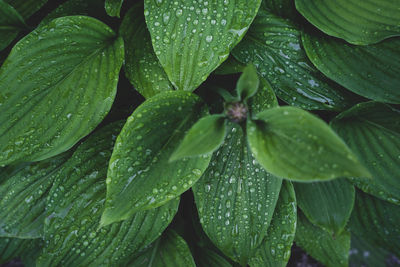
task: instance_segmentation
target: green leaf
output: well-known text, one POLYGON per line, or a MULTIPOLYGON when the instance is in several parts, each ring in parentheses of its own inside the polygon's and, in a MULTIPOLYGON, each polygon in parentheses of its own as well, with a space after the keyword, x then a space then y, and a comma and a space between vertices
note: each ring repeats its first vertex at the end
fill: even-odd
POLYGON ((256 251, 254 256, 250 260, 250 266, 253 267, 285 267, 288 263, 296 230, 297 216, 296 195, 293 186, 290 181, 284 180, 282 186, 273 217, 266 236, 261 245, 256 251))
POLYGON ((258 10, 261 0, 216 1, 194 1, 190 0, 176 1, 161 1, 145 0, 145 12, 146 22, 150 32, 155 52, 170 80, 175 87, 180 90, 193 91, 227 58, 232 48, 242 39, 258 10))
POLYGON ((400 218, 400 206, 384 201, 357 190, 355 206, 349 224, 351 233, 356 236, 370 242, 373 247, 380 247, 385 249, 400 257, 400 228, 399 224, 400 218))
POLYGON ((123 60, 123 42, 121 38, 117 38, 114 32, 103 23, 93 18, 80 16, 73 16, 55 19, 50 23, 33 31, 15 45, 0 71, 0 166, 19 161, 37 161, 51 157, 67 150, 96 127, 109 111, 115 97, 119 71, 123 60))
POLYGON ((348 266, 348 262, 350 245, 350 233, 344 230, 340 235, 333 237, 325 231, 309 222, 305 216, 299 211, 297 223, 298 222, 295 239, 296 244, 317 260, 328 267, 344 267, 348 266))
POLYGON ((353 92, 368 98, 379 101, 391 103, 400 103, 400 78, 398 74, 400 71, 400 61, 393 59, 400 58, 400 39, 396 38, 390 39, 375 45, 363 46, 357 46, 348 44, 342 40, 319 34, 303 34, 302 39, 305 50, 312 63, 323 73, 328 77, 353 92))
POLYGON ((0 200, 0 236, 5 237, 30 238, 37 238, 43 236, 43 227, 45 215, 45 204, 48 192, 52 185, 55 177, 54 176, 70 155, 70 153, 66 153, 56 157, 36 163, 22 164, 15 167, 7 167, 0 170, 0 196, 3 196, 0 200))
POLYGON ((246 66, 238 61, 232 56, 230 55, 214 72, 214 74, 221 75, 225 75, 238 73, 243 72, 243 70, 246 66))
POLYGON ((316 0, 295 0, 297 10, 309 21, 325 33, 329 35, 345 39, 347 42, 358 45, 363 45, 376 43, 386 38, 400 35, 400 15, 399 2, 391 0, 370 0, 361 2, 358 0, 328 0, 324 1, 316 0))
POLYGON ((18 12, 24 19, 28 19, 30 17, 39 10, 42 6, 48 2, 48 0, 4 0, 4 2, 6 2, 15 8, 18 12))
POLYGON ((164 91, 173 90, 174 88, 170 82, 155 53, 152 46, 150 35, 147 29, 143 13, 143 2, 135 5, 128 11, 123 20, 120 28, 120 32, 125 42, 125 73, 130 82, 134 85, 135 89, 146 98, 152 97, 158 93, 164 91))
POLYGON ((207 113, 206 107, 199 97, 188 92, 178 91, 168 91, 159 94, 149 99, 139 106, 128 119, 117 139, 109 165, 109 170, 107 176, 107 196, 106 207, 102 217, 101 225, 107 225, 113 222, 126 219, 135 212, 157 207, 178 196, 191 187, 200 177, 209 164, 211 156, 204 156, 193 158, 187 158, 170 163, 169 159, 185 135, 186 131, 190 129, 196 121, 207 113))
POLYGON ((196 267, 195 263, 192 256, 189 248, 184 239, 172 230, 167 230, 160 238, 145 250, 131 260, 127 266, 134 267, 196 267))
POLYGON ((20 31, 21 30, 26 28, 24 20, 21 16, 13 7, 2 0, 0 0, 0 51, 7 47, 17 36, 20 31))
POLYGON ((280 17, 291 19, 293 21, 297 21, 300 16, 295 7, 295 4, 293 0, 264 0, 260 8, 263 8, 269 12, 270 12, 280 17))
POLYGON ((243 70, 243 72, 239 78, 237 83, 236 86, 236 90, 237 94, 242 100, 246 100, 251 97, 255 95, 259 87, 260 82, 258 76, 257 72, 253 64, 248 64, 243 70))
POLYGON ((259 87, 256 94, 250 99, 249 100, 249 107, 252 114, 257 114, 260 112, 273 107, 277 107, 278 106, 278 102, 274 92, 271 86, 264 78, 260 78, 260 82, 259 87))
POLYGON ((219 255, 219 254, 212 250, 207 248, 198 248, 196 251, 195 257, 196 263, 198 267, 232 267, 232 264, 231 264, 223 257, 219 255))
POLYGON ((338 179, 325 182, 301 183, 295 183, 294 185, 296 192, 297 202, 302 211, 308 219, 315 225, 319 226, 330 234, 335 235, 340 234, 344 229, 350 217, 354 205, 355 193, 354 186, 349 183, 344 179, 338 179))
POLYGON ((331 82, 318 71, 308 59, 306 54, 301 45, 301 32, 297 26, 288 20, 281 18, 261 9, 245 37, 235 48, 232 53, 238 61, 246 64, 252 62, 256 67, 260 75, 266 79, 272 86, 277 96, 286 102, 292 105, 296 105, 306 109, 342 110, 350 106, 351 99, 349 93, 339 86, 331 82))
POLYGON ((351 248, 350 252, 349 259, 350 266, 359 266, 372 267, 381 266, 385 262, 390 266, 387 261, 390 256, 389 252, 381 248, 374 245, 363 239, 356 236, 357 235, 351 234, 351 248))
POLYGON ((123 2, 123 0, 105 0, 105 9, 108 15, 112 17, 120 17, 120 12, 123 2))
POLYGON ((209 115, 198 120, 190 129, 185 136, 183 140, 178 147, 173 153, 170 158, 170 162, 187 157, 197 156, 204 155, 210 155, 221 146, 225 138, 226 132, 226 120, 224 115, 214 114, 216 115, 209 115))
POLYGON ((281 179, 275 177, 268 173, 256 163, 247 144, 242 128, 236 124, 229 124, 228 134, 224 143, 214 154, 209 167, 199 181, 193 187, 196 205, 198 209, 200 220, 204 230, 215 245, 226 255, 243 265, 247 263, 252 254, 261 243, 267 232, 278 198, 281 185, 281 179))
POLYGON ((262 112, 257 115, 258 120, 254 121, 248 120, 247 127, 248 138, 251 149, 259 163, 268 171, 277 176, 299 181, 307 181, 328 180, 340 177, 347 177, 351 176, 360 177, 371 177, 370 173, 361 165, 356 157, 341 139, 320 119, 306 111, 293 107, 286 106, 269 109, 262 112))
POLYGON ((41 239, 29 239, 7 238, 0 238, 0 264, 6 263, 16 258, 21 258, 25 266, 35 266, 34 261, 38 255, 43 243, 41 239))
POLYGON ((362 190, 375 196, 399 205, 400 199, 400 111, 395 109, 388 105, 382 103, 372 102, 368 102, 359 104, 337 116, 331 123, 332 128, 339 134, 370 172, 374 179, 361 179, 351 178, 351 181, 362 190))
POLYGON ((113 224, 99 230, 99 222, 104 206, 106 194, 106 178, 108 162, 110 158, 116 136, 123 124, 117 122, 104 127, 92 135, 77 148, 70 160, 66 162, 58 174, 54 184, 49 193, 46 210, 45 233, 44 238, 46 244, 37 262, 37 266, 123 266, 129 259, 131 254, 135 253, 158 238, 171 221, 177 210, 179 201, 176 199, 159 208, 137 213, 123 222, 113 224))

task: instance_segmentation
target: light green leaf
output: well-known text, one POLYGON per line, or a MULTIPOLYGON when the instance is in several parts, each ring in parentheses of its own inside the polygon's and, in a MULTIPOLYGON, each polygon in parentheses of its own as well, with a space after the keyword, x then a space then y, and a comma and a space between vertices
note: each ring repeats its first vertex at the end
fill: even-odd
POLYGON ((364 239, 370 243, 374 247, 380 247, 389 251, 399 257, 400 257, 400 228, 399 224, 400 220, 400 206, 379 199, 357 190, 355 206, 349 224, 351 233, 356 236, 364 239))
POLYGON ((341 139, 335 134, 327 124, 320 119, 306 111, 293 107, 286 106, 269 109, 262 112, 257 115, 258 120, 254 121, 248 120, 247 127, 248 138, 251 149, 259 163, 268 171, 277 176, 286 178, 297 181, 307 181, 328 180, 340 177, 348 177, 352 176, 365 178, 372 176, 359 162, 357 158, 341 139))
POLYGON ((272 220, 267 233, 260 247, 256 250, 255 254, 250 260, 250 267, 285 267, 288 263, 294 238, 295 236, 297 220, 297 211, 295 191, 291 182, 287 180, 283 182, 279 197, 272 220))
POLYGON ((260 81, 259 88, 256 94, 250 99, 249 100, 249 106, 251 113, 255 115, 259 113, 260 112, 273 107, 277 107, 278 106, 278 102, 274 92, 271 86, 264 78, 260 78, 260 81))
POLYGON ((199 120, 191 127, 178 147, 173 153, 170 158, 170 162, 187 157, 197 156, 204 155, 210 155, 217 149, 218 149, 223 142, 226 134, 226 120, 224 115, 214 114, 216 115, 209 115, 204 117, 199 120))
POLYGON ((93 18, 80 16, 73 16, 55 19, 50 23, 33 31, 15 45, 0 71, 0 166, 19 161, 37 161, 51 157, 67 150, 96 127, 109 111, 115 97, 119 71, 123 60, 123 42, 121 38, 117 38, 114 32, 103 23, 93 18))
POLYGON ((297 10, 309 21, 325 33, 329 35, 345 39, 347 42, 358 45, 363 45, 376 43, 386 38, 400 35, 400 15, 399 2, 391 0, 368 0, 364 1, 354 0, 295 0, 297 10))
POLYGON ((20 31, 21 30, 26 28, 24 20, 21 16, 13 7, 2 0, 0 0, 0 51, 7 47, 17 36, 20 31))
POLYGON ((159 239, 138 255, 133 258, 127 266, 132 267, 196 267, 195 263, 192 256, 189 248, 184 239, 172 230, 167 230, 159 239))
POLYGON ((39 10, 42 6, 48 2, 48 0, 4 0, 4 2, 6 2, 15 8, 18 12, 24 19, 28 19, 30 17, 39 10))
POLYGON ((6 238, 0 237, 0 264, 6 263, 16 258, 21 258, 26 267, 34 266, 34 260, 38 255, 43 244, 42 239, 26 239, 10 238, 6 238))
POLYGON ((193 187, 196 205, 198 209, 200 220, 204 230, 215 245, 225 254, 242 265, 246 264, 267 233, 268 228, 277 202, 282 181, 268 173, 256 163, 247 144, 242 128, 236 124, 230 124, 227 137, 223 145, 214 154, 209 167, 199 181, 193 187))
POLYGON ((105 9, 108 15, 112 17, 120 17, 120 12, 123 2, 123 0, 105 0, 105 9))
POLYGON ((328 267, 344 267, 348 266, 348 262, 350 245, 350 233, 344 230, 340 235, 333 237, 325 231, 309 222, 305 216, 300 211, 298 214, 297 226, 295 240, 296 244, 321 263, 328 267))
POLYGON ((316 69, 308 59, 306 54, 301 45, 301 31, 297 26, 288 20, 281 18, 261 9, 245 37, 235 48, 232 53, 238 61, 246 64, 252 62, 256 67, 260 75, 266 79, 270 83, 278 97, 290 104, 299 106, 306 109, 342 110, 350 106, 351 98, 348 92, 339 86, 331 82, 316 69))
POLYGON ((350 217, 354 205, 355 193, 354 186, 349 183, 344 179, 338 179, 330 181, 307 183, 294 183, 298 205, 309 221, 333 235, 340 234, 344 229, 350 217))
POLYGON ((175 87, 180 90, 193 91, 227 58, 232 48, 242 39, 258 10, 261 0, 219 1, 221 0, 199 1, 186 0, 180 1, 161 1, 145 0, 145 12, 146 22, 150 32, 155 52, 170 80, 175 87))
POLYGON ((120 28, 120 32, 125 42, 125 51, 126 55, 125 62, 125 73, 130 82, 134 85, 135 89, 146 98, 152 97, 153 96, 160 92, 174 89, 154 52, 151 41, 150 35, 147 29, 143 13, 143 3, 139 3, 135 5, 128 11, 123 20, 120 28))
POLYGON ((348 110, 338 115, 331 123, 332 128, 339 134, 357 156, 367 169, 371 172, 373 179, 361 179, 351 178, 351 181, 362 190, 375 196, 399 205, 400 199, 400 111, 395 109, 388 105, 375 102, 368 102, 359 104, 348 110))
POLYGON ((107 176, 107 196, 106 207, 102 217, 101 225, 106 225, 116 221, 124 220, 136 212, 157 207, 178 196, 191 187, 200 177, 209 164, 211 156, 204 156, 193 158, 187 158, 170 163, 169 159, 178 146, 180 141, 184 138, 185 132, 191 128, 197 120, 207 114, 206 106, 199 97, 188 92, 178 91, 168 91, 159 94, 149 99, 139 106, 128 119, 117 139, 109 165, 109 170, 107 176))
POLYGON ((0 236, 5 237, 30 238, 37 238, 43 236, 43 227, 45 215, 45 204, 48 192, 52 185, 57 172, 62 165, 69 157, 71 153, 66 153, 56 157, 36 163, 23 164, 13 167, 6 167, 0 170, 0 196, 3 196, 0 200, 0 236))
POLYGON ((104 206, 106 194, 106 179, 107 167, 111 154, 116 136, 120 130, 122 124, 118 122, 104 127, 92 135, 77 148, 70 160, 65 163, 58 174, 54 184, 49 193, 46 210, 45 233, 44 238, 46 244, 37 262, 37 266, 123 266, 129 259, 131 255, 157 239, 172 220, 177 210, 179 201, 176 199, 159 208, 137 213, 123 222, 118 223, 99 229, 99 222, 104 206))
POLYGON ((366 46, 357 46, 348 44, 341 40, 320 34, 302 34, 303 45, 308 56, 314 65, 323 73, 328 77, 353 92, 368 98, 379 101, 391 103, 400 103, 400 78, 398 74, 400 71, 400 61, 393 59, 400 58, 400 38, 395 38, 384 41, 378 44, 366 46))
POLYGON ((238 61, 231 55, 230 55, 227 60, 224 61, 214 72, 214 74, 221 75, 225 75, 238 73, 243 72, 243 70, 246 66, 238 61))
POLYGON ((255 95, 259 87, 260 82, 258 76, 257 72, 253 64, 248 64, 243 70, 243 72, 239 78, 236 85, 236 90, 237 94, 242 100, 246 100, 251 97, 255 95))

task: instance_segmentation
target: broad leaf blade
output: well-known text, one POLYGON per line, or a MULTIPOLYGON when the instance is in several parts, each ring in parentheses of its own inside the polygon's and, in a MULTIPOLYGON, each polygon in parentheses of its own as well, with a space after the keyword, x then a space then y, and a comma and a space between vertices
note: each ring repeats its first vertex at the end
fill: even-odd
POLYGON ((33 31, 16 44, 0 70, 0 165, 5 165, 17 161, 38 161, 55 155, 65 151, 71 147, 80 139, 92 131, 110 110, 115 95, 119 72, 123 59, 123 42, 121 38, 117 38, 112 30, 100 21, 92 18, 80 16, 72 16, 55 19, 50 23, 33 31))
POLYGON ((108 15, 114 17, 120 17, 120 12, 123 2, 123 0, 105 0, 105 9, 108 15))
POLYGON ((387 266, 391 266, 388 261, 391 255, 389 252, 353 234, 351 236, 351 248, 350 252, 349 259, 350 266, 359 266, 372 267, 381 266, 385 261, 387 266))
POLYGON ((126 55, 125 62, 125 73, 130 82, 134 85, 135 89, 146 98, 152 97, 153 96, 160 92, 174 89, 159 61, 153 49, 150 36, 146 26, 143 11, 143 4, 140 3, 133 6, 127 13, 124 18, 120 28, 120 32, 125 42, 125 51, 126 55))
POLYGON ((232 48, 241 40, 257 13, 261 0, 217 1, 193 1, 189 0, 177 1, 161 1, 145 0, 145 10, 146 22, 150 32, 155 52, 170 80, 175 87, 180 90, 193 91, 207 78, 210 73, 226 60, 232 48))
POLYGON ((341 233, 349 220, 354 205, 355 193, 354 186, 344 179, 338 179, 325 182, 301 183, 294 183, 298 205, 309 220, 309 221, 325 230, 334 236, 341 233))
POLYGON ((278 106, 278 101, 274 92, 271 86, 264 78, 260 78, 260 83, 259 88, 256 94, 248 101, 249 107, 250 110, 252 115, 255 115, 264 110, 278 106))
POLYGON ((47 214, 44 239, 47 243, 37 262, 38 266, 124 266, 132 254, 138 251, 158 238, 171 221, 177 211, 179 200, 173 200, 166 205, 159 208, 143 212, 139 212, 129 218, 125 222, 118 223, 99 229, 99 222, 104 206, 106 194, 106 178, 108 162, 110 158, 116 136, 123 124, 117 122, 104 127, 92 135, 77 148, 70 160, 66 162, 58 174, 55 182, 49 193, 46 210, 47 214))
POLYGON ((159 94, 149 99, 139 106, 129 118, 118 137, 110 162, 107 177, 107 196, 106 207, 102 217, 102 224, 106 225, 116 221, 127 219, 131 215, 138 211, 153 208, 161 205, 178 196, 188 189, 196 182, 207 167, 211 156, 205 156, 193 158, 187 158, 171 163, 169 159, 178 146, 185 134, 197 120, 207 113, 206 107, 200 98, 188 92, 178 91, 167 91, 159 94))
POLYGON ((225 254, 242 265, 246 264, 267 233, 267 229, 270 223, 278 198, 281 185, 281 179, 275 177, 265 171, 255 161, 247 144, 242 128, 236 124, 231 124, 224 144, 214 154, 209 167, 199 181, 193 187, 196 204, 203 229, 216 246, 225 254))
POLYGON ((323 73, 328 77, 351 91, 360 95, 374 100, 391 103, 400 103, 400 78, 398 74, 400 71, 400 61, 395 59, 400 57, 400 38, 394 38, 374 45, 364 46, 357 46, 348 44, 341 40, 320 34, 302 34, 303 45, 308 56, 314 65, 323 73))
POLYGON ((236 87, 237 94, 242 100, 246 100, 251 97, 255 95, 259 87, 259 83, 260 83, 258 75, 256 70, 253 64, 249 64, 243 69, 243 73, 242 74, 239 78, 236 87))
POLYGON ((21 16, 13 7, 2 0, 0 0, 0 51, 7 47, 17 36, 20 30, 24 29, 25 27, 24 19, 21 16))
POLYGON ((371 173, 373 178, 368 180, 351 178, 351 181, 358 187, 364 191, 382 199, 389 201, 396 204, 400 204, 400 111, 395 109, 388 105, 381 103, 371 102, 362 103, 338 115, 331 123, 332 128, 338 133, 354 152, 365 166, 371 173))
POLYGON ((323 1, 317 0, 295 0, 296 8, 305 18, 325 33, 329 35, 345 39, 347 42, 358 45, 363 45, 376 43, 386 38, 400 35, 400 15, 399 2, 391 0, 371 0, 359 2, 359 0, 327 0, 323 1))
POLYGON ((231 55, 230 55, 227 60, 224 61, 214 72, 214 74, 221 75, 225 75, 238 73, 243 72, 243 70, 246 66, 238 61, 231 55))
POLYGON ((280 192, 279 197, 270 226, 269 226, 267 234, 259 248, 256 251, 249 264, 252 267, 285 267, 289 260, 291 249, 296 232, 297 218, 296 198, 294 188, 290 181, 284 181, 280 192))

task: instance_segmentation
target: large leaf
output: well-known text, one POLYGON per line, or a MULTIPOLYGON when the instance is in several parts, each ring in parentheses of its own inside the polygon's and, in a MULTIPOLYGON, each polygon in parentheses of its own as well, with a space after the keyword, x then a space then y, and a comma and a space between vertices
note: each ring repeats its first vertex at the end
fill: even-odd
POLYGON ((258 114, 255 121, 248 120, 247 125, 248 138, 251 149, 259 163, 268 171, 277 176, 299 181, 305 181, 328 180, 340 177, 347 177, 351 176, 362 177, 371 177, 370 173, 360 164, 356 157, 346 145, 331 129, 327 124, 320 119, 306 111, 293 107, 278 107, 266 110, 258 114))
POLYGON ((295 191, 290 181, 284 181, 282 185, 274 215, 273 217, 266 236, 261 245, 256 251, 254 255, 250 260, 250 266, 253 267, 257 266, 262 267, 285 267, 289 260, 291 249, 296 232, 297 218, 297 211, 295 191))
POLYGON ((123 2, 123 0, 105 0, 105 9, 108 15, 114 17, 120 17, 120 12, 123 2))
POLYGON ((137 213, 123 222, 115 224, 99 229, 99 222, 104 206, 106 194, 106 183, 107 165, 110 158, 116 136, 121 127, 121 123, 114 123, 105 127, 94 134, 77 148, 70 160, 66 162, 58 174, 55 182, 49 193, 46 210, 47 216, 45 223, 45 233, 44 238, 46 245, 37 261, 38 266, 121 266, 128 261, 131 254, 135 253, 158 238, 171 221, 177 211, 179 200, 174 200, 159 208, 137 213))
POLYGON ((36 12, 45 4, 49 1, 47 0, 3 0, 13 6, 24 19, 26 19, 30 17, 36 12))
POLYGON ((43 243, 41 239, 29 239, 7 238, 0 238, 0 264, 6 263, 16 258, 21 258, 25 266, 35 266, 34 261, 40 252, 41 246, 42 248, 43 243))
POLYGON ((309 61, 306 54, 301 45, 301 33, 298 27, 288 20, 279 17, 268 12, 261 8, 260 11, 242 42, 240 42, 232 52, 235 57, 241 62, 246 64, 250 62, 254 63, 260 75, 269 81, 279 98, 292 105, 296 105, 306 109, 318 109, 341 110, 349 106, 349 96, 343 88, 331 82, 318 71, 314 67, 309 61))
POLYGON ((153 208, 161 205, 178 196, 191 187, 200 177, 209 164, 211 156, 205 156, 183 159, 170 163, 169 159, 178 146, 185 134, 198 119, 206 114, 207 110, 200 98, 188 92, 178 91, 167 91, 154 96, 140 105, 128 119, 117 139, 115 147, 110 161, 107 179, 107 196, 106 207, 102 217, 102 225, 126 219, 137 211, 153 208))
POLYGON ((117 38, 112 30, 100 21, 89 17, 77 16, 70 16, 56 19, 44 26, 37 29, 18 42, 12 51, 0 70, 0 165, 5 165, 17 161, 36 161, 50 157, 67 150, 83 137, 92 131, 108 112, 111 107, 115 95, 119 72, 123 59, 123 42, 121 38, 117 38))
POLYGON ((262 3, 261 7, 270 12, 278 16, 291 19, 292 21, 297 20, 300 16, 295 7, 295 3, 294 0, 264 0, 262 3))
POLYGON ((218 0, 200 1, 185 0, 181 1, 161 1, 145 0, 145 10, 146 22, 150 32, 154 49, 170 80, 177 89, 191 91, 197 88, 208 76, 214 70, 227 58, 231 49, 242 39, 258 10, 261 0, 252 0, 222 1, 218 0))
POLYGON ((393 253, 400 258, 400 228, 399 224, 400 220, 400 206, 381 200, 363 192, 357 190, 355 207, 349 224, 352 235, 353 234, 360 238, 364 239, 375 247, 381 247, 393 253))
POLYGON ((348 262, 350 245, 350 236, 349 232, 345 231, 335 237, 323 230, 319 227, 314 225, 310 222, 307 219, 300 211, 298 214, 298 222, 295 239, 296 244, 306 251, 310 255, 328 267, 342 267, 348 266, 348 262))
POLYGON ((160 92, 174 89, 159 61, 153 49, 150 36, 146 26, 143 11, 143 2, 135 5, 128 11, 123 20, 120 28, 120 32, 125 42, 125 51, 126 55, 125 62, 125 73, 127 77, 134 86, 136 90, 146 98, 148 98, 153 96, 160 92))
POLYGON ((400 111, 395 109, 388 105, 375 102, 368 102, 357 105, 351 109, 342 113, 334 119, 331 123, 332 128, 341 136, 371 173, 374 179, 358 179, 352 178, 351 181, 358 187, 364 191, 378 197, 396 204, 400 204, 400 111))
POLYGON ((208 236, 219 249, 234 260, 242 264, 246 264, 254 251, 261 243, 267 232, 278 198, 281 185, 281 179, 275 177, 268 173, 256 163, 247 144, 242 128, 236 124, 230 124, 227 136, 223 145, 214 154, 209 167, 199 181, 193 186, 193 190, 201 224, 208 236))
POLYGON ((23 19, 21 16, 13 7, 2 0, 0 0, 0 51, 7 47, 17 36, 20 30, 24 29, 26 27, 23 19))
POLYGON ((329 35, 345 39, 348 42, 359 45, 376 43, 388 37, 400 35, 400 15, 399 2, 391 0, 366 0, 362 1, 356 0, 295 0, 296 8, 304 17, 321 30, 329 35))
POLYGON ((138 255, 134 257, 127 266, 134 267, 196 267, 195 263, 192 256, 189 248, 184 239, 172 230, 168 230, 155 242, 145 250, 138 255))
POLYGON ((323 73, 328 77, 348 89, 358 94, 371 99, 384 102, 395 103, 400 103, 400 78, 398 74, 400 71, 400 60, 394 60, 400 57, 400 38, 394 38, 374 45, 364 46, 357 46, 348 44, 342 40, 319 34, 303 34, 302 39, 305 50, 312 63, 323 73))
POLYGON ((351 248, 349 258, 349 265, 354 267, 359 266, 370 267, 385 266, 382 264, 386 262, 387 266, 392 266, 387 261, 390 256, 390 252, 383 249, 374 245, 367 241, 353 234, 351 236, 351 248))
POLYGON ((198 267, 232 267, 232 264, 231 264, 223 257, 214 251, 210 249, 206 248, 200 248, 196 250, 196 251, 195 257, 196 263, 198 267))
POLYGON ((350 217, 354 205, 355 193, 354 186, 344 179, 338 179, 325 182, 301 183, 294 183, 298 205, 309 220, 314 224, 334 235, 339 234, 345 227, 350 217))
POLYGON ((53 184, 54 179, 54 175, 71 154, 67 153, 56 157, 36 163, 24 164, 14 167, 6 167, 0 171, 0 229, 0 236, 7 237, 30 238, 37 238, 43 236, 43 227, 45 215, 45 204, 48 192, 53 184))

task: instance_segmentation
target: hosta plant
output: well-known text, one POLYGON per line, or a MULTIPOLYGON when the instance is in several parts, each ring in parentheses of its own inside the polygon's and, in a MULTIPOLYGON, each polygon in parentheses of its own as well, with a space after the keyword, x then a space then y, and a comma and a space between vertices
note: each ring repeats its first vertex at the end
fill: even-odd
POLYGON ((287 266, 294 244, 325 266, 392 266, 400 255, 400 38, 400 3, 396 0, 155 0, 133 1, 114 0, 64 1, 30 0, 0 0, 0 264, 19 257, 26 266, 216 266, 287 266))

